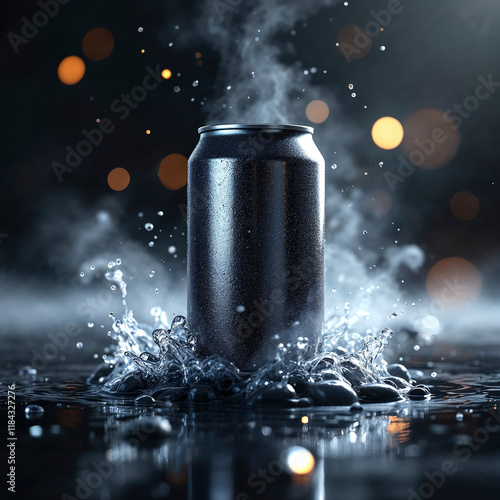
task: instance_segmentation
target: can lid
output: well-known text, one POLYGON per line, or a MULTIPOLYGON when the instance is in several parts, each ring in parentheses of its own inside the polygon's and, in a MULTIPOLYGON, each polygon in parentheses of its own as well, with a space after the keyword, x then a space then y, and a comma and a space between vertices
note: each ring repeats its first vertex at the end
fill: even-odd
POLYGON ((288 130, 306 133, 314 134, 314 129, 308 126, 291 124, 270 123, 268 124, 225 124, 209 125, 201 127, 197 130, 200 134, 205 132, 221 130, 250 129, 273 130, 288 130))

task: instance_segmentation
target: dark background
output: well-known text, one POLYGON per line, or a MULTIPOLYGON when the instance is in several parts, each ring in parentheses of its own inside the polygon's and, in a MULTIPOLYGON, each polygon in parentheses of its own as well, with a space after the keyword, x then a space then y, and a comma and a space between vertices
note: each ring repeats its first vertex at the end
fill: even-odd
MULTIPOLYGON (((33 1, 2 3, 1 70, 2 149, 0 172, 0 234, 0 266, 7 283, 34 280, 47 286, 78 282, 78 272, 87 252, 96 254, 116 251, 124 240, 138 244, 155 261, 183 276, 185 261, 185 223, 178 206, 186 202, 186 188, 171 192, 160 184, 155 170, 163 157, 174 152, 189 156, 197 141, 197 128, 208 121, 206 110, 221 94, 221 77, 226 70, 218 52, 199 28, 212 2, 175 1, 72 1, 59 7, 59 13, 16 53, 6 37, 9 32, 20 34, 24 15, 30 19, 41 8, 33 1), (110 116, 110 103, 142 82, 146 66, 171 68, 173 76, 159 85, 124 121, 114 120, 118 127, 62 182, 58 182, 50 163, 64 160, 66 144, 74 146, 82 137, 81 130, 96 127, 96 119, 110 116), (94 27, 104 27, 111 31, 116 42, 111 56, 95 63, 84 58, 80 42, 86 33, 94 27), (57 66, 63 58, 74 53, 86 61, 87 73, 77 85, 67 86, 58 81, 57 66), (106 181, 109 171, 120 166, 131 172, 131 185, 122 192, 112 192, 106 181), (97 232, 104 238, 91 240, 94 218, 103 209, 113 214, 112 225, 97 232), (147 245, 151 237, 142 229, 146 221, 161 225, 165 233, 151 249, 147 245), (175 261, 166 249, 173 241, 179 256, 175 261), (197 64, 196 52, 201 52, 202 65, 197 64), (165 213, 162 219, 154 216, 159 209, 165 213)), ((376 40, 368 56, 349 65, 334 45, 337 32, 348 23, 364 25, 371 20, 370 9, 385 9, 387 1, 350 0, 349 5, 332 2, 295 24, 295 35, 284 29, 274 40, 286 48, 280 59, 301 71, 314 66, 319 70, 308 77, 310 86, 327 91, 333 98, 327 123, 316 125, 318 132, 335 122, 336 136, 317 135, 328 166, 338 161, 339 170, 327 170, 331 189, 354 189, 362 195, 374 189, 387 189, 379 163, 396 170, 399 151, 383 152, 371 142, 370 128, 380 116, 389 115, 402 120, 420 108, 436 107, 445 110, 474 92, 479 75, 500 81, 499 32, 500 6, 495 0, 442 0, 400 1, 405 9, 376 40), (330 151, 339 143, 351 159, 345 168, 330 151), (352 99, 348 84, 354 82, 357 97, 352 99)), ((424 265, 407 286, 422 287, 428 269, 440 258, 454 256, 466 258, 475 264, 483 276, 484 290, 494 292, 499 277, 498 184, 499 92, 494 93, 460 128, 461 144, 457 156, 446 167, 432 171, 418 170, 392 194, 392 210, 372 222, 369 247, 376 249, 393 243, 421 245, 427 257, 424 265), (480 201, 480 212, 471 222, 458 221, 449 210, 450 198, 461 189, 474 193, 480 201)), ((251 5, 243 1, 240 23, 251 13, 251 5)), ((290 117, 290 121, 309 124, 305 114, 290 117)), ((370 217, 368 206, 360 205, 362 216, 370 217)), ((220 22, 221 33, 233 28, 220 22)))

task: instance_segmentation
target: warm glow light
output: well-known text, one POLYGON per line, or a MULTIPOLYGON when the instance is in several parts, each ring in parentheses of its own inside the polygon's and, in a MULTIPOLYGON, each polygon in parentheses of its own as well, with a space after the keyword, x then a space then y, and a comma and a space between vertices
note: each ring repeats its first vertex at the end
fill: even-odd
POLYGON ((160 163, 158 170, 158 176, 162 185, 167 188, 173 190, 178 190, 185 186, 187 182, 187 159, 184 155, 175 153, 167 156, 160 163))
POLYGON ((451 117, 441 110, 433 108, 427 108, 418 111, 406 119, 404 123, 405 136, 402 146, 403 153, 413 165, 426 169, 435 169, 443 167, 450 163, 457 153, 460 145, 460 135, 456 124, 451 117))
POLYGON ((161 74, 164 79, 168 79, 171 78, 172 74, 172 72, 168 69, 164 69, 161 74))
POLYGON ((149 135, 151 134, 151 130, 147 129, 149 130, 146 130, 146 134, 149 135))
POLYGON ((307 424, 309 421, 309 420, 308 416, 303 416, 301 419, 301 423, 303 424, 307 424))
POLYGON ((308 474, 314 469, 315 464, 315 460, 311 452, 304 448, 299 446, 294 446, 289 449, 287 455, 287 464, 290 469, 293 473, 301 475, 308 474))
POLYGON ((467 301, 472 300, 478 297, 481 290, 482 284, 481 276, 477 268, 470 262, 462 258, 450 257, 441 260, 434 265, 430 270, 427 276, 426 284, 427 290, 431 298, 436 302, 446 307, 452 307, 460 305, 467 301))
POLYGON ((460 191, 453 196, 450 202, 450 209, 452 213, 456 218, 460 220, 467 221, 474 219, 478 213, 479 209, 479 200, 474 194, 467 191, 460 191))
POLYGON ((202 56, 201 52, 196 52, 195 54, 195 58, 200 59, 202 56))
POLYGON ((389 423, 387 427, 387 430, 392 441, 399 443, 403 443, 409 440, 410 436, 410 423, 409 419, 404 419, 399 417, 393 416, 389 416, 389 423))
POLYGON ((61 82, 67 85, 73 85, 79 82, 83 77, 85 73, 85 63, 80 57, 76 56, 69 56, 62 60, 58 67, 57 73, 59 78, 61 82))
POLYGON ((145 49, 141 49, 141 53, 145 53, 145 49))
POLYGON ((336 38, 337 48, 342 56, 349 62, 352 60, 359 60, 366 56, 370 51, 372 47, 372 39, 361 25, 347 25, 338 32, 336 38))
POLYGON ((82 43, 82 50, 86 57, 94 61, 100 61, 108 57, 114 49, 114 38, 111 32, 104 28, 93 28, 84 37, 82 43))
POLYGON ((108 185, 115 191, 121 191, 125 189, 129 185, 130 181, 130 175, 126 169, 119 167, 110 171, 107 178, 108 185))
POLYGON ((307 117, 311 122, 316 123, 323 123, 328 118, 329 114, 329 107, 324 101, 320 100, 312 100, 307 106, 305 112, 307 117))
POLYGON ((372 138, 375 144, 382 149, 386 150, 390 150, 394 149, 400 145, 404 136, 404 131, 403 127, 399 121, 392 117, 387 116, 381 118, 376 121, 372 128, 371 135, 372 133, 372 138))

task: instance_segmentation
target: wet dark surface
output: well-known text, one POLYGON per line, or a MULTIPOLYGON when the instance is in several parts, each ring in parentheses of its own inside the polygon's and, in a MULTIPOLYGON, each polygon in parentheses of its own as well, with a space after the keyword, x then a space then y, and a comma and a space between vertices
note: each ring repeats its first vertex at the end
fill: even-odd
MULTIPOLYGON (((313 407, 292 409, 261 409, 212 404, 157 402, 153 405, 134 404, 134 396, 103 396, 84 382, 97 363, 78 363, 79 351, 72 363, 52 363, 34 377, 17 375, 24 360, 16 357, 11 349, 4 350, 1 363, 2 401, 7 401, 7 385, 15 383, 16 405, 15 450, 16 498, 72 499, 186 498, 199 499, 341 499, 496 498, 498 491, 498 466, 500 462, 500 413, 497 403, 500 398, 500 348, 488 348, 434 346, 424 348, 404 360, 407 367, 424 372, 417 380, 431 388, 431 399, 377 404, 362 403, 363 411, 351 411, 349 407, 313 407), (25 407, 32 404, 43 406, 43 411, 26 416, 25 407)), ((7 428, 6 404, 2 404, 2 435, 7 428)))

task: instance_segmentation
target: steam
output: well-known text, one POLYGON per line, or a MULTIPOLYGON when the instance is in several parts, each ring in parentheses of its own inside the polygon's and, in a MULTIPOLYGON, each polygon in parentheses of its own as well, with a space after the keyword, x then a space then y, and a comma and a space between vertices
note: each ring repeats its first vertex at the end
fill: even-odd
MULTIPOLYGON (((329 89, 313 85, 310 74, 300 63, 284 63, 285 57, 290 55, 290 46, 280 40, 281 36, 322 9, 337 4, 337 0, 315 0, 303 2, 291 2, 284 0, 259 0, 252 2, 215 2, 206 0, 195 31, 208 41, 220 56, 220 69, 216 78, 215 97, 207 102, 207 123, 307 123, 305 107, 312 99, 320 99, 328 103, 331 110, 340 108, 336 98, 329 89)), ((346 127, 339 116, 332 113, 326 122, 316 127, 315 140, 327 163, 326 219, 326 255, 327 313, 343 312, 346 301, 351 311, 368 309, 371 313, 365 320, 379 328, 387 325, 387 317, 393 313, 395 305, 401 310, 407 300, 397 284, 397 272, 405 266, 416 272, 424 263, 424 253, 415 245, 399 247, 393 244, 380 249, 377 236, 383 229, 376 217, 370 213, 364 201, 366 193, 352 184, 358 174, 358 169, 348 149, 360 131, 346 127), (328 168, 334 161, 340 167, 334 171, 328 168)), ((330 46, 318 47, 318 50, 337 50, 332 42, 330 46)), ((397 326, 398 320, 394 318, 389 326, 397 326)), ((411 313, 405 318, 410 321, 411 313)))

